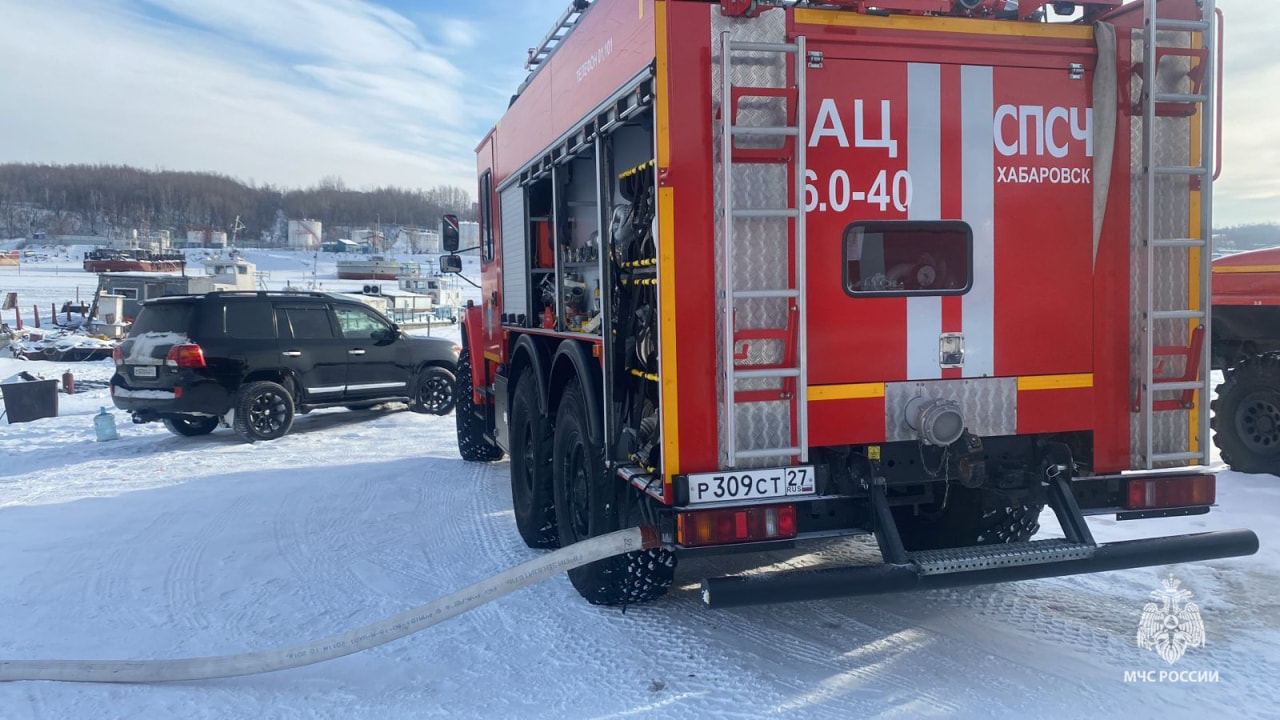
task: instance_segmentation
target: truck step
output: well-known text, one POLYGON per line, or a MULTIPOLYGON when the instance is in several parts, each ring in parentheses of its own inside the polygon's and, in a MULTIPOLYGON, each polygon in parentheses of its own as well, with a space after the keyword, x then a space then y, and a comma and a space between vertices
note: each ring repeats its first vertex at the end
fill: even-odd
POLYGON ((928 575, 967 572, 1072 560, 1084 560, 1092 557, 1096 549, 1096 545, 1070 542, 1062 539, 1036 541, 913 552, 908 553, 909 560, 918 567, 921 575, 928 575))

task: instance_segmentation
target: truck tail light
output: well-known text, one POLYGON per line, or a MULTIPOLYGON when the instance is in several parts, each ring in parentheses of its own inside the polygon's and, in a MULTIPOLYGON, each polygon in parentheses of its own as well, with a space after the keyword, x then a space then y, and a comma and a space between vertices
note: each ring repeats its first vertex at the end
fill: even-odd
POLYGON ((202 349, 198 344, 182 344, 173 346, 169 351, 166 357, 166 365, 171 367, 188 368, 205 367, 206 365, 202 349))
POLYGON ((743 508, 734 508, 681 512, 677 514, 677 542, 686 547, 711 546, 724 544, 793 538, 797 535, 795 505, 783 505, 743 508))
POLYGON ((1161 478, 1141 478, 1128 481, 1125 505, 1126 509, 1137 510, 1213 505, 1216 501, 1216 477, 1212 475, 1196 475, 1161 478))

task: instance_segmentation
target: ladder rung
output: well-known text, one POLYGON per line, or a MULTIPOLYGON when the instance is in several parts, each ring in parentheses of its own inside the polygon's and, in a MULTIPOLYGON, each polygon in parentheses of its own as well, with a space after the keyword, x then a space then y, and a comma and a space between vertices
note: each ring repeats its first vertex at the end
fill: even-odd
POLYGON ((746 450, 735 452, 735 459, 753 459, 799 455, 802 451, 797 447, 790 447, 786 448, 762 449, 746 450))
POLYGON ((1209 101, 1208 96, 1203 94, 1169 93, 1156 93, 1153 99, 1158 103, 1197 103, 1202 104, 1209 101))
POLYGON ((798 46, 794 43, 743 42, 730 40, 728 46, 731 52, 765 52, 786 53, 795 54, 798 50, 798 46))
POLYGON ((799 291, 795 289, 786 289, 784 290, 764 290, 742 291, 735 291, 733 295, 735 299, 768 299, 799 298, 799 291))
POLYGON ((757 136, 765 136, 776 137, 780 136, 799 137, 799 129, 793 126, 769 127, 732 126, 731 130, 734 135, 757 136))
POLYGON ((763 379, 794 378, 799 376, 800 372, 798 368, 776 368, 756 370, 745 370, 735 368, 732 373, 735 380, 763 379))
POLYGON ((1152 463, 1192 460, 1199 460, 1204 458, 1205 454, 1201 452, 1184 452, 1180 453, 1171 453, 1153 454, 1152 459, 1152 463))
POLYGON ((734 208, 732 211, 732 217, 739 219, 758 219, 781 218, 794 218, 798 217, 798 210, 787 208, 766 208, 758 209, 734 208))
POLYGON ((1206 315, 1203 311, 1181 310, 1173 311, 1156 311, 1151 313, 1151 318, 1155 320, 1180 320, 1205 319, 1206 315))
POLYGON ((1202 382, 1164 382, 1156 381, 1153 386, 1153 392, 1160 392, 1187 391, 1203 390, 1206 384, 1202 382))
POLYGON ((1156 19, 1156 29, 1162 31, 1193 32, 1203 32, 1209 30, 1211 26, 1209 22, 1201 20, 1197 21, 1193 20, 1161 19, 1156 19))
POLYGON ((1201 248, 1206 246, 1206 241, 1200 239, 1180 238, 1178 239, 1164 239, 1152 241, 1151 246, 1159 248, 1182 248, 1197 247, 1201 248))
POLYGON ((1156 175, 1179 175, 1204 176, 1209 174, 1209 168, 1202 166, 1156 166, 1150 170, 1156 175))

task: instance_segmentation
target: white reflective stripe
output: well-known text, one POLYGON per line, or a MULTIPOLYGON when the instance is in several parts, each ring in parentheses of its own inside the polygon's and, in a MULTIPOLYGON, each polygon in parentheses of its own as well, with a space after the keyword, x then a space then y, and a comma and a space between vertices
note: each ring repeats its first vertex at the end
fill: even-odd
MULTIPOLYGON (((908 67, 907 169, 911 176, 914 192, 907 216, 909 220, 934 221, 941 219, 941 101, 940 66, 936 64, 910 63, 908 67)), ((942 331, 942 298, 935 297, 908 297, 907 302, 907 377, 912 380, 941 378, 942 370, 939 361, 939 337, 942 331)))
POLYGON ((396 382, 394 383, 378 383, 370 384, 350 385, 346 386, 346 390, 366 390, 389 389, 404 387, 408 384, 404 382, 396 382))
POLYGON ((322 387, 308 388, 306 389, 309 394, 324 394, 341 392, 345 390, 347 386, 331 386, 329 387, 322 387))
POLYGON ((994 376, 994 287, 995 283, 994 250, 994 117, 993 72, 991 67, 963 66, 961 70, 962 130, 962 217, 972 228, 974 239, 972 288, 962 299, 963 326, 966 348, 964 377, 994 376))

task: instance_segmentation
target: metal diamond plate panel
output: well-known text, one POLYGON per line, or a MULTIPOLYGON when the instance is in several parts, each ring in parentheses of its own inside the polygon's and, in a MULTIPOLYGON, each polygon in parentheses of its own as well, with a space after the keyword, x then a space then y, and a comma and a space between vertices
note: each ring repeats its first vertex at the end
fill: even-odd
MULTIPOLYGON (((789 286, 789 221, 784 219, 737 220, 734 225, 734 257, 725 259, 722 222, 717 221, 715 232, 717 297, 724 299, 723 263, 732 262, 737 290, 777 289, 789 286)), ((716 390, 720 408, 718 437, 724 462, 726 412, 735 412, 736 445, 741 450, 792 446, 791 400, 742 403, 729 409, 722 378, 716 390)), ((738 41, 782 43, 786 41, 785 10, 770 10, 753 19, 724 17, 717 5, 711 5, 713 105, 718 118, 726 104, 722 94, 720 39, 725 31, 738 41)), ((787 165, 736 164, 733 170, 734 208, 780 208, 790 206, 792 197, 787 165)), ((739 87, 783 88, 788 86, 787 56, 776 53, 734 53, 732 84, 739 87)), ((791 305, 790 300, 739 300, 733 323, 738 331, 786 328, 791 305)), ((790 124, 785 103, 779 98, 743 98, 739 104, 736 125, 774 127, 790 124)), ((740 365, 783 365, 785 344, 778 339, 740 341, 735 349, 740 365)), ((722 187, 721 126, 715 123, 714 177, 717 219, 723 217, 722 187)), ((775 379, 738 380, 736 391, 781 390, 784 383, 775 379)), ((745 148, 777 148, 782 144, 778 138, 742 137, 735 144, 745 148)), ((722 316, 717 324, 718 361, 723 363, 724 334, 722 316)), ((737 462, 742 467, 777 465, 778 458, 737 462)))
MULTIPOLYGON (((1143 142, 1144 118, 1139 112, 1133 116, 1131 127, 1131 259, 1131 373, 1130 398, 1137 397, 1144 371, 1143 319, 1140 313, 1145 304, 1147 281, 1153 282, 1154 310, 1180 310, 1188 307, 1189 254, 1186 249, 1155 249, 1154 278, 1146 278, 1144 240, 1147 191, 1144 170, 1143 142)), ((1153 239, 1186 238, 1190 221, 1190 179, 1183 176, 1157 177, 1154 198, 1156 223, 1153 228, 1153 239)), ((1153 128, 1153 164, 1161 166, 1184 166, 1189 164, 1192 139, 1189 119, 1180 117, 1158 117, 1153 128)), ((1186 452, 1190 445, 1188 411, 1154 412, 1152 426, 1153 452, 1157 454, 1186 452)), ((1190 93, 1193 88, 1188 74, 1191 64, 1190 58, 1169 56, 1162 60, 1158 74, 1157 92, 1166 93, 1190 93)), ((1184 346, 1190 342, 1190 328, 1187 322, 1160 321, 1153 324, 1155 345, 1184 346)), ((1143 464, 1141 415, 1134 412, 1131 416, 1131 462, 1136 468, 1143 464)), ((1165 358, 1156 376, 1178 376, 1183 372, 1185 364, 1181 358, 1165 358)), ((1188 33, 1159 33, 1158 41, 1161 46, 1189 47, 1188 33)), ((1141 98, 1143 79, 1135 76, 1131 80, 1130 97, 1141 98)), ((1143 60, 1143 42, 1135 40, 1131 47, 1134 63, 1143 60)), ((1161 399, 1173 397, 1162 393, 1161 399)))
POLYGON ((980 379, 893 383, 886 387, 885 407, 886 441, 916 440, 917 436, 905 423, 905 407, 914 398, 921 397, 954 401, 960 405, 969 432, 983 437, 1014 436, 1017 432, 1017 378, 985 378, 980 379))

